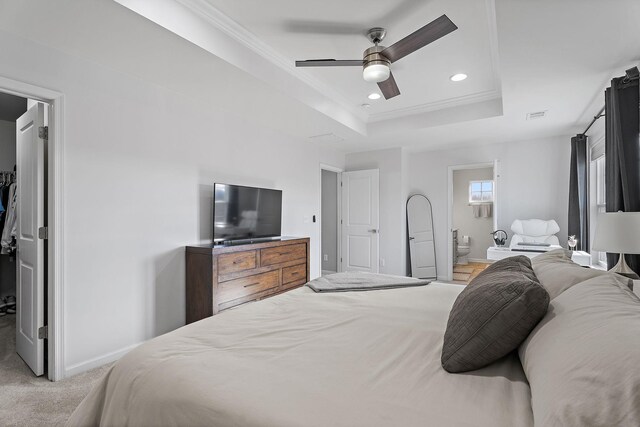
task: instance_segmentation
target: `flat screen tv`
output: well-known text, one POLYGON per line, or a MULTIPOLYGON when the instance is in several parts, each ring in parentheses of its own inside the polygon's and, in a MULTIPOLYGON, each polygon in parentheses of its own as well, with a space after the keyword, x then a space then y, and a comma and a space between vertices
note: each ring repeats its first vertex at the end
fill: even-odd
POLYGON ((257 239, 281 236, 282 190, 277 190, 216 183, 214 189, 213 239, 215 243, 227 242, 236 240, 257 239))

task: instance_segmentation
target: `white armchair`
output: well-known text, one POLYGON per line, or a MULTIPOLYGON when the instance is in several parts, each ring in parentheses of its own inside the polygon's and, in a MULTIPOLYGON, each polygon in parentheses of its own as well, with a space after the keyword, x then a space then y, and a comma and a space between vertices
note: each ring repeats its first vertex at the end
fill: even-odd
POLYGON ((559 246, 560 244, 556 235, 560 230, 559 226, 555 220, 550 220, 531 219, 527 220, 515 220, 510 227, 514 234, 511 239, 510 248, 514 248, 518 246, 519 243, 547 243, 551 245, 559 246))

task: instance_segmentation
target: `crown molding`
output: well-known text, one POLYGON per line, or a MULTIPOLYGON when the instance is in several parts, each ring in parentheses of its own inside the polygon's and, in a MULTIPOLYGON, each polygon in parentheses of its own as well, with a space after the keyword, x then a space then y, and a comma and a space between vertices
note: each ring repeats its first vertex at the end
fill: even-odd
POLYGON ((465 105, 501 98, 501 92, 494 90, 489 90, 476 93, 423 104, 370 115, 368 123, 371 123, 394 119, 410 115, 414 115, 432 112, 433 111, 465 105))
POLYGON ((264 41, 205 0, 174 0, 203 18, 212 25, 237 41, 249 49, 272 63, 289 74, 335 102, 341 107, 365 122, 367 116, 353 106, 346 98, 329 86, 295 67, 293 61, 276 51, 264 41))
POLYGON ((496 91, 501 92, 501 80, 499 58, 499 47, 498 40, 497 21, 495 4, 495 0, 485 0, 485 4, 487 15, 487 21, 488 25, 490 54, 493 80, 493 89, 496 91))

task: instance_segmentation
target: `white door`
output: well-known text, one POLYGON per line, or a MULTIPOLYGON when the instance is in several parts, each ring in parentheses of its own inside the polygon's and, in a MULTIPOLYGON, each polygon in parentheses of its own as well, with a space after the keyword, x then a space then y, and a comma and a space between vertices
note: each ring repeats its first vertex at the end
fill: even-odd
POLYGON ((346 172, 342 173, 342 271, 355 271, 378 272, 379 242, 379 170, 363 170, 362 171, 346 172))
POLYGON ((30 108, 16 123, 17 141, 17 264, 17 285, 16 344, 17 352, 37 376, 44 374, 44 341, 38 337, 38 329, 44 325, 44 241, 38 237, 38 228, 44 226, 44 141, 39 138, 39 128, 44 125, 44 106, 40 103, 30 108))
POLYGON ((432 208, 430 202, 425 196, 419 195, 415 195, 410 197, 407 203, 407 222, 408 230, 412 277, 421 278, 437 278, 436 268, 432 213, 432 208))

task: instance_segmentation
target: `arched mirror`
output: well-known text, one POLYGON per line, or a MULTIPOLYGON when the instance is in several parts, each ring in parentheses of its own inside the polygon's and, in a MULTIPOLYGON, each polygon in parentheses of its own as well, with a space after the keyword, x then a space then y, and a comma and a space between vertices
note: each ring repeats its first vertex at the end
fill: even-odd
POLYGON ((437 278, 435 250, 432 214, 432 209, 430 201, 424 195, 412 195, 407 202, 407 226, 410 256, 411 262, 411 276, 418 278, 437 278))

